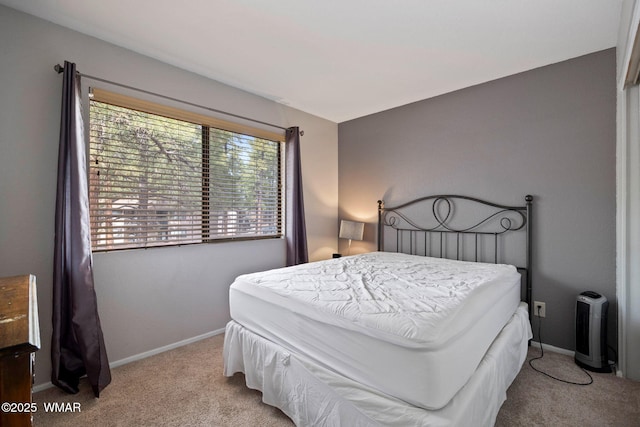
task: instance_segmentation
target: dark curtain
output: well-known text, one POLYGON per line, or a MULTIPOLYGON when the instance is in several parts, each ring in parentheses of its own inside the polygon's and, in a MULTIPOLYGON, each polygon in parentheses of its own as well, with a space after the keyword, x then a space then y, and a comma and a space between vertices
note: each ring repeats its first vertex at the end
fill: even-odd
POLYGON ((52 380, 53 384, 70 393, 78 393, 79 378, 86 374, 96 397, 112 381, 98 313, 93 279, 85 141, 81 107, 80 83, 75 64, 66 62, 64 68, 56 202, 53 293, 52 380))
POLYGON ((293 127, 286 130, 286 151, 285 155, 286 161, 286 231, 287 257, 287 266, 295 265, 308 262, 308 258, 306 232, 303 197, 302 175, 301 171, 299 127, 293 127))

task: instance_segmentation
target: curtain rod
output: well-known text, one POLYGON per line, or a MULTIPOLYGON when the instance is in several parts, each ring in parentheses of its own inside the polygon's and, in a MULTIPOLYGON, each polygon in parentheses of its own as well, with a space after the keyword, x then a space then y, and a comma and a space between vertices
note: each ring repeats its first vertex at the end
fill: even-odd
MULTIPOLYGON (((84 74, 77 71, 76 72, 79 76, 114 85, 139 92, 173 101, 214 112, 264 125, 280 129, 286 131, 288 128, 243 116, 204 106, 164 95, 138 88, 111 81, 93 76, 84 74)), ((64 67, 57 63, 54 67, 55 71, 60 74, 64 71, 64 67)), ((300 130, 300 135, 304 136, 304 131, 300 130)))

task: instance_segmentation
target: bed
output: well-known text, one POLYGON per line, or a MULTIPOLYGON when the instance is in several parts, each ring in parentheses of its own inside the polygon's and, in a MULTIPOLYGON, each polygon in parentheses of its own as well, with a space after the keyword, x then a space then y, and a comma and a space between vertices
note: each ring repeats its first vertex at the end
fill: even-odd
POLYGON ((224 349, 224 373, 228 376, 243 371, 248 387, 263 391, 263 402, 278 407, 298 425, 493 425, 508 388, 523 364, 531 335, 529 306, 532 291, 531 268, 532 196, 527 196, 523 206, 506 206, 465 196, 441 195, 420 198, 391 208, 378 201, 377 252, 368 253, 239 276, 230 287, 231 321, 227 324, 224 349))

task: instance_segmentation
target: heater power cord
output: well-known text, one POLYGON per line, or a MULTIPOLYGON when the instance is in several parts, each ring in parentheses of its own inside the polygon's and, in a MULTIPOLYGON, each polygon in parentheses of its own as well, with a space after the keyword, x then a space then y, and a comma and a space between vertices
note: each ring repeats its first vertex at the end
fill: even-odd
MULTIPOLYGON (((535 367, 532 362, 536 360, 542 359, 544 356, 544 352, 542 344, 541 331, 541 324, 542 322, 540 317, 538 317, 538 338, 540 346, 541 354, 540 356, 530 359, 528 362, 531 368, 535 371, 555 380, 565 383, 573 385, 585 386, 589 385, 593 383, 593 378, 583 367, 579 367, 589 378, 589 382, 574 382, 561 379, 554 376, 535 367)), ((539 306, 538 308, 538 315, 539 313, 539 306)))

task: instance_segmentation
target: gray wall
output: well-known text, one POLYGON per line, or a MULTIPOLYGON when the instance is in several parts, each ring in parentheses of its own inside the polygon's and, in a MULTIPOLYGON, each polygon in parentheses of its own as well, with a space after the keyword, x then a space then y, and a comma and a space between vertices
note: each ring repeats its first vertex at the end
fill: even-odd
MULTIPOLYGON (((329 258, 337 245, 337 124, 224 85, 5 7, 0 7, 0 276, 34 273, 37 278, 42 347, 36 358, 36 384, 48 383, 50 377, 51 293, 56 176, 62 78, 53 71, 54 64, 68 60, 76 63, 81 72, 283 126, 299 125, 305 132, 301 145, 310 259, 329 258)), ((94 256, 96 293, 110 362, 118 362, 223 328, 229 319, 228 286, 237 274, 284 265, 284 240, 269 240, 102 253, 94 256)))
POLYGON ((470 195, 508 204, 522 204, 525 194, 535 195, 534 299, 546 302, 547 316, 542 325, 542 342, 566 349, 575 349, 574 312, 576 295, 586 289, 603 293, 610 301, 609 327, 610 343, 616 342, 615 265, 615 230, 616 58, 614 48, 339 124, 339 213, 341 218, 357 218, 369 222, 364 242, 353 242, 352 252, 374 250, 377 199, 382 198, 391 205, 424 195, 450 193, 470 195))

